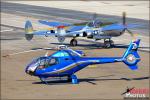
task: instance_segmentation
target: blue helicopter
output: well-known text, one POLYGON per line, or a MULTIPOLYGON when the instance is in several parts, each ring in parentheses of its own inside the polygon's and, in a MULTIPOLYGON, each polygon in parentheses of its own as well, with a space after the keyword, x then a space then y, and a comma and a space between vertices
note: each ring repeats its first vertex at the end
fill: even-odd
POLYGON ((123 62, 132 70, 137 70, 138 68, 137 64, 140 60, 140 57, 137 52, 139 46, 140 40, 140 39, 135 40, 137 41, 132 41, 129 46, 125 52, 122 57, 86 57, 84 56, 84 52, 79 50, 73 50, 65 46, 60 46, 59 50, 54 53, 50 55, 40 57, 35 59, 30 63, 27 66, 25 70, 26 73, 30 75, 36 76, 40 78, 42 82, 43 82, 47 83, 46 79, 52 77, 67 77, 68 81, 71 81, 73 85, 74 84, 78 84, 79 82, 77 76, 74 74, 89 65, 99 64, 112 63, 119 62, 123 62))

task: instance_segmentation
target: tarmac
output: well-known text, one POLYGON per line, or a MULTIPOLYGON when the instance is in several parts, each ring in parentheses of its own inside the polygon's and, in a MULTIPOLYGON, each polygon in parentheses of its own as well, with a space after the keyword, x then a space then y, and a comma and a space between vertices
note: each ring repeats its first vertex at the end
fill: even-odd
MULTIPOLYGON (((120 95, 126 91, 127 87, 144 88, 149 88, 149 42, 148 31, 147 24, 148 26, 147 20, 130 18, 127 20, 130 22, 138 21, 145 24, 141 29, 137 29, 133 31, 140 32, 144 30, 144 34, 137 35, 139 36, 137 37, 142 39, 141 44, 138 52, 141 57, 141 60, 138 65, 139 67, 138 71, 133 71, 129 70, 125 64, 121 63, 109 64, 105 64, 93 66, 90 66, 82 70, 77 73, 80 83, 76 85, 62 81, 55 82, 51 82, 47 85, 41 83, 39 79, 35 77, 27 75, 24 71, 27 64, 34 58, 44 55, 48 51, 40 51, 27 53, 13 56, 3 57, 5 55, 26 50, 30 50, 36 48, 55 47, 59 44, 56 37, 39 37, 35 36, 32 41, 27 41, 24 36, 24 31, 23 27, 24 27, 25 20, 30 19, 33 23, 35 29, 46 27, 37 23, 37 20, 42 19, 46 19, 54 21, 59 20, 59 21, 64 20, 71 23, 78 21, 78 22, 82 22, 90 13, 84 12, 80 13, 77 11, 70 11, 58 8, 53 8, 43 7, 39 8, 32 5, 26 5, 7 3, 2 3, 2 10, 1 14, 2 16, 1 21, 2 19, 1 26, 1 98, 4 99, 123 99, 125 95, 120 95), (75 13, 75 18, 73 18, 70 12, 75 13), (49 15, 47 14, 46 9, 52 13, 49 15), (57 13, 58 9, 63 15, 63 19, 59 12, 57 13), (79 16, 83 14, 83 19, 79 16), (40 13, 37 12, 40 8, 40 13), (51 15, 54 13, 55 15, 51 15), (58 17, 52 17, 56 16, 58 17)), ((122 56, 126 49, 132 38, 129 34, 125 33, 125 34, 117 38, 112 38, 115 42, 115 47, 110 49, 105 49, 99 46, 103 41, 95 41, 83 38, 78 38, 79 46, 70 48, 75 49, 83 50, 87 56, 105 56, 109 57, 118 56, 122 56)), ((67 38, 64 43, 69 46, 69 42, 71 38, 67 38)), ((122 18, 120 17, 107 15, 111 18, 122 18)), ((50 50, 49 53, 56 52, 50 50)))

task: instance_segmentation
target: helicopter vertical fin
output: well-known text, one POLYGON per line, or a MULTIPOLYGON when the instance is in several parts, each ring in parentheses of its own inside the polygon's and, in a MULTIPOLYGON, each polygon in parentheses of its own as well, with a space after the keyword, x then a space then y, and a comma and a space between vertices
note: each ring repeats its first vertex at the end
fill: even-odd
POLYGON ((128 67, 132 70, 137 70, 138 68, 137 64, 140 60, 140 57, 137 51, 140 43, 140 39, 136 39, 138 40, 131 42, 128 48, 125 52, 122 58, 122 60, 127 66, 128 64, 128 67))

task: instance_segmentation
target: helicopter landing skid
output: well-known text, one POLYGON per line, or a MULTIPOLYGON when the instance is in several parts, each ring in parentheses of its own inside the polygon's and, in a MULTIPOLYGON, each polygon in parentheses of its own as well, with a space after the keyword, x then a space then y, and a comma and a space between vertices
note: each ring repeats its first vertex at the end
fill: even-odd
MULTIPOLYGON (((68 77, 67 80, 67 81, 72 83, 73 84, 78 84, 79 83, 76 75, 72 75, 68 77)), ((48 78, 39 77, 42 83, 43 82, 44 84, 48 84, 47 79, 48 78)), ((51 80, 52 81, 65 80, 66 80, 65 76, 64 78, 60 77, 58 77, 51 80)))
POLYGON ((40 77, 41 82, 46 83, 44 84, 48 84, 45 78, 40 77))
POLYGON ((73 84, 78 84, 79 83, 76 75, 71 75, 72 83, 73 84))

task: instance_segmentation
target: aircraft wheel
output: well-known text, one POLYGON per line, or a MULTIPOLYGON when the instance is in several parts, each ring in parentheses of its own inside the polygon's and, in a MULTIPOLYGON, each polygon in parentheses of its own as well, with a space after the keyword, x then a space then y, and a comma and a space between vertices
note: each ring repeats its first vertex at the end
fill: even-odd
POLYGON ((111 42, 109 41, 105 41, 104 44, 105 49, 106 48, 110 48, 111 46, 111 42))
POLYGON ((110 41, 111 46, 114 46, 114 42, 115 41, 111 40, 110 41))
POLYGON ((77 46, 77 40, 76 39, 72 39, 70 42, 70 45, 73 46, 77 46))

